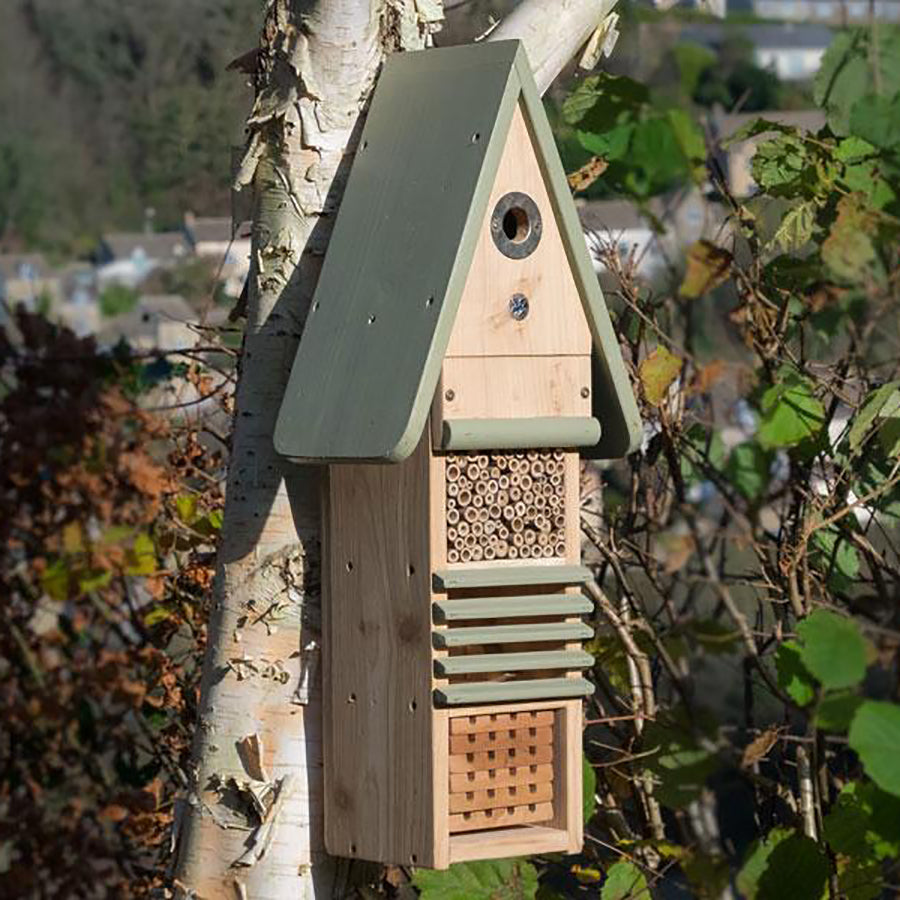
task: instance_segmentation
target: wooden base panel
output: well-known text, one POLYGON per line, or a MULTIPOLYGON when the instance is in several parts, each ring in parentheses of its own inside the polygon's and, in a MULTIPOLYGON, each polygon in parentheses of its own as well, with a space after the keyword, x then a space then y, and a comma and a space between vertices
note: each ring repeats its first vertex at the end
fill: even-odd
POLYGON ((449 863, 453 863, 519 856, 563 852, 574 853, 581 849, 579 842, 573 840, 566 830, 538 825, 527 825, 513 828, 499 828, 490 832, 490 840, 486 840, 484 832, 466 832, 452 835, 449 840, 449 863))

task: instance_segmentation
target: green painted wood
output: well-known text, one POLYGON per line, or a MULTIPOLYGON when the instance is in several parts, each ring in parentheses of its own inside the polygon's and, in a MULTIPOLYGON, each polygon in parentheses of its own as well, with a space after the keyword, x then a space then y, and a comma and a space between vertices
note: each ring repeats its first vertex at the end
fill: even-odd
POLYGON ((514 40, 391 55, 377 85, 285 394, 274 434, 277 452, 298 462, 401 461, 413 451, 423 431, 516 104, 522 97, 600 361, 594 392, 595 409, 603 432, 593 454, 610 458, 624 455, 640 438, 640 422, 626 372, 549 127, 522 45, 514 40))
POLYGON ((474 568, 440 570, 434 573, 433 580, 435 591, 442 592, 452 589, 459 589, 489 587, 508 587, 534 585, 545 585, 584 584, 594 579, 590 568, 578 565, 550 565, 540 566, 532 565, 510 566, 494 565, 474 568))
POLYGON ((546 641, 568 641, 585 640, 593 637, 593 630, 582 622, 572 623, 561 623, 510 625, 503 625, 455 628, 433 632, 433 641, 436 648, 440 649, 487 644, 539 642, 546 641))
POLYGON ((546 699, 560 699, 583 696, 590 696, 594 691, 594 686, 584 678, 557 678, 502 682, 476 682, 438 687, 434 692, 435 703, 439 706, 477 705, 494 702, 509 702, 546 699))
POLYGON ((435 660, 435 672, 438 677, 462 674, 554 669, 576 670, 590 668, 595 660, 590 654, 583 651, 537 651, 525 653, 513 653, 483 654, 440 658, 435 660))
POLYGON ((435 620, 443 622, 476 619, 508 618, 549 615, 566 615, 583 614, 592 611, 593 605, 591 600, 581 594, 545 594, 539 595, 516 597, 484 597, 437 600, 433 605, 435 620))
POLYGON ((442 434, 442 449, 450 451, 519 449, 592 447, 598 443, 601 437, 601 424, 596 418, 584 417, 536 417, 532 418, 497 419, 444 419, 442 434))

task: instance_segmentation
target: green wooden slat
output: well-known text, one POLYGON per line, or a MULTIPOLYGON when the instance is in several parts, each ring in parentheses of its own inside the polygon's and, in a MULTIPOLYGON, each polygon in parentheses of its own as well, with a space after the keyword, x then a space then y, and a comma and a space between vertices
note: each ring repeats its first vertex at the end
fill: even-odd
POLYGON ((548 615, 565 615, 589 613, 593 608, 592 600, 579 594, 543 594, 538 595, 515 597, 483 597, 446 600, 438 600, 433 605, 436 621, 450 621, 548 615))
POLYGON ((433 638, 436 647, 444 648, 487 644, 585 640, 593 636, 593 630, 582 622, 575 623, 559 623, 465 627, 434 631, 433 638))
POLYGON ((452 589, 538 585, 569 584, 589 583, 594 577, 587 567, 574 565, 518 566, 500 566, 496 565, 475 568, 439 570, 434 574, 433 579, 435 590, 441 592, 452 589))
POLYGON ((495 419, 445 419, 442 426, 442 449, 452 451, 548 448, 570 448, 595 446, 601 438, 601 425, 597 419, 588 417, 535 417, 529 418, 495 419))
POLYGON ((571 670, 591 668, 595 659, 588 653, 581 651, 550 651, 543 652, 484 654, 440 658, 435 660, 435 671, 438 676, 478 673, 552 669, 566 669, 571 670))
POLYGON ((406 458, 418 444, 424 428, 481 229, 516 105, 521 98, 599 359, 593 402, 604 431, 593 452, 600 457, 621 457, 640 440, 640 422, 635 401, 545 113, 522 45, 517 41, 502 41, 392 55, 386 62, 376 88, 285 394, 275 432, 275 447, 282 455, 301 462, 360 461, 396 462, 406 458), (428 129, 414 124, 428 120, 428 129))
POLYGON ((476 705, 493 702, 509 702, 544 699, 560 699, 591 695, 595 687, 584 678, 558 678, 502 682, 478 682, 438 687, 434 692, 435 703, 440 706, 476 705))

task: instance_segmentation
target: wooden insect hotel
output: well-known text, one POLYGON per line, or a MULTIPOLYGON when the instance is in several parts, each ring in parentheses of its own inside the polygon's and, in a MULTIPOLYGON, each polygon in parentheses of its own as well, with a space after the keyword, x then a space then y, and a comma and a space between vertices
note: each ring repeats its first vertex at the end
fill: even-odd
POLYGON ((553 139, 523 48, 516 41, 394 55, 387 63, 377 86, 280 412, 275 440, 279 453, 299 463, 327 464, 323 533, 323 606, 325 813, 326 848, 335 855, 438 868, 459 861, 581 849, 582 837, 582 701, 593 689, 582 673, 593 662, 581 645, 593 633, 580 617, 592 609, 580 586, 592 576, 579 559, 579 451, 606 459, 628 454, 640 429, 637 410, 553 139))

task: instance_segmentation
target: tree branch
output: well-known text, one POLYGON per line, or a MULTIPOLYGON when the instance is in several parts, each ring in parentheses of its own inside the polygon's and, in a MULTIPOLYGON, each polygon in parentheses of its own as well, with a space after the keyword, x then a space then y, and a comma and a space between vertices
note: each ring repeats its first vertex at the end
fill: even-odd
POLYGON ((560 3, 548 3, 544 0, 525 0, 493 31, 488 39, 493 41, 519 39, 524 42, 539 90, 543 94, 568 63, 587 42, 613 9, 618 0, 572 0, 560 3))

